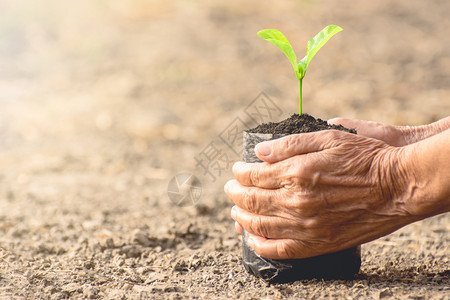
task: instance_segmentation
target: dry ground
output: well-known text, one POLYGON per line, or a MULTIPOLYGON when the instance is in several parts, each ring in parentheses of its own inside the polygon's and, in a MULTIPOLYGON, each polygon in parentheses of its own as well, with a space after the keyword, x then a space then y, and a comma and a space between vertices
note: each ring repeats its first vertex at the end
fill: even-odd
MULTIPOLYGON (((450 299, 449 252, 449 214, 443 215, 411 225, 382 239, 363 245, 363 262, 360 275, 353 281, 308 281, 277 285, 268 285, 246 274, 240 262, 240 244, 229 216, 230 203, 222 191, 223 184, 232 175, 225 170, 214 179, 198 167, 195 159, 211 142, 223 147, 219 136, 237 116, 245 122, 250 122, 244 110, 262 90, 280 107, 279 120, 297 110, 297 83, 288 61, 279 51, 256 36, 258 30, 271 27, 281 29, 301 53, 307 40, 327 24, 337 24, 345 28, 316 57, 304 82, 304 111, 324 119, 339 116, 413 125, 428 123, 448 115, 450 111, 450 22, 448 1, 353 1, 349 0, 293 1, 161 1, 29 1, 1 0, 0 6, 0 295, 4 298, 185 298, 271 298, 450 299), (202 181, 203 193, 196 206, 178 208, 167 197, 167 185, 172 176, 182 171, 192 172, 202 181)), ((222 149, 233 160, 238 159, 230 149, 222 149)))

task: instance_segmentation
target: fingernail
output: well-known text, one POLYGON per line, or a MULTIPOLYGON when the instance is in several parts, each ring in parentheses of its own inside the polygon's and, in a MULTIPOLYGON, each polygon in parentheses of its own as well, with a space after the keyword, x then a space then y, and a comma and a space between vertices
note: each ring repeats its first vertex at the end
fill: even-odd
POLYGON ((236 219, 236 215, 237 213, 236 208, 234 205, 231 210, 231 217, 234 219, 236 219))
POLYGON ((262 142, 264 143, 259 143, 255 148, 258 153, 263 156, 267 156, 271 154, 272 150, 271 145, 268 143, 262 142))

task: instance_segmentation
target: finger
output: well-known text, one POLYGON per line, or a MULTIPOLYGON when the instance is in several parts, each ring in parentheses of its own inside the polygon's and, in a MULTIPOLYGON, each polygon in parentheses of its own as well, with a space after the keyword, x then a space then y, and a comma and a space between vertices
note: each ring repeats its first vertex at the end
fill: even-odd
POLYGON ((242 228, 239 224, 239 223, 235 221, 235 227, 236 231, 240 234, 242 234, 242 228))
POLYGON ((299 226, 299 224, 288 219, 283 218, 276 216, 265 216, 254 214, 242 209, 237 206, 233 206, 231 213, 231 217, 240 224, 243 229, 252 234, 269 238, 288 238, 292 236, 297 232, 302 230, 302 226, 299 226))
POLYGON ((281 161, 294 156, 319 151, 337 146, 342 136, 348 134, 348 133, 335 130, 328 130, 324 131, 306 133, 290 135, 279 139, 259 143, 255 148, 256 155, 262 160, 271 164, 277 162, 281 161))
POLYGON ((387 133, 387 129, 389 127, 382 123, 371 121, 357 120, 345 118, 336 118, 326 121, 330 124, 337 125, 341 125, 347 128, 352 128, 356 130, 358 134, 364 136, 381 140, 385 140, 387 133))
POLYGON ((250 235, 247 242, 250 247, 255 250, 256 253, 263 257, 273 259, 293 259, 304 258, 314 256, 319 254, 306 247, 302 247, 302 244, 298 240, 286 239, 268 239, 264 237, 254 235, 250 235))
POLYGON ((282 187, 287 183, 285 171, 286 167, 282 165, 273 165, 261 163, 254 163, 236 162, 232 168, 233 173, 235 177, 242 185, 247 186, 253 186, 262 188, 273 189, 282 187))
POLYGON ((225 191, 229 198, 238 206, 248 211, 252 212, 256 214, 265 215, 271 215, 278 210, 277 207, 281 204, 275 200, 281 198, 279 190, 271 190, 263 189, 255 187, 250 187, 242 186, 237 180, 231 180, 226 183, 225 187, 225 191))
POLYGON ((362 126, 365 121, 358 120, 346 118, 338 118, 329 119, 327 122, 328 124, 333 125, 341 125, 347 128, 353 128, 357 130, 362 126))

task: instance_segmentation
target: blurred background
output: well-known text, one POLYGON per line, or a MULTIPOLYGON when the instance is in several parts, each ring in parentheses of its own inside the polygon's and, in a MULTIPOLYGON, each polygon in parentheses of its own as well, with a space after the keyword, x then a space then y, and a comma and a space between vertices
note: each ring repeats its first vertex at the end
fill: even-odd
POLYGON ((298 1, 159 1, 155 0, 105 1, 25 1, 1 0, 0 5, 0 98, 1 169, 4 177, 10 179, 29 178, 36 169, 49 171, 64 168, 64 175, 77 169, 81 172, 120 172, 130 167, 144 180, 168 180, 176 171, 195 168, 194 156, 222 131, 262 90, 282 109, 284 117, 297 111, 297 81, 288 61, 277 48, 255 36, 259 29, 276 28, 285 33, 300 57, 304 53, 307 41, 328 24, 337 24, 344 28, 315 58, 304 81, 304 111, 322 119, 340 116, 400 124, 416 125, 431 122, 449 114, 450 37, 447 33, 450 20, 447 16, 449 4, 441 1, 377 1, 369 2, 312 0, 298 1))
MULTIPOLYGON (((257 30, 274 27, 285 33, 300 57, 304 53, 307 41, 328 24, 337 24, 344 28, 314 59, 304 82, 304 111, 324 120, 338 116, 379 121, 399 125, 417 125, 432 122, 447 115, 450 110, 450 91, 448 87, 450 72, 449 3, 438 1, 319 1, 186 1, 131 0, 127 1, 25 1, 1 0, 0 8, 0 164, 4 194, 28 192, 48 201, 53 197, 59 201, 62 193, 67 197, 86 187, 97 205, 104 205, 105 198, 95 196, 102 188, 111 189, 114 199, 146 198, 156 203, 167 201, 167 182, 180 171, 196 172, 199 176, 205 175, 194 158, 231 123, 263 91, 282 111, 276 122, 297 111, 298 85, 289 62, 277 48, 256 36, 257 30)), ((224 172, 216 179, 204 183, 214 196, 222 199, 221 190, 230 173, 224 172)))
MULTIPOLYGON (((447 15, 450 4, 439 1, 378 1, 374 2, 322 1, 180 1, 135 0, 125 1, 25 1, 1 0, 0 5, 0 169, 4 190, 31 193, 47 201, 53 197, 59 201, 63 192, 73 202, 72 194, 85 187, 96 205, 127 205, 138 198, 153 199, 151 204, 167 202, 167 183, 177 172, 186 171, 204 176, 195 159, 251 103, 263 91, 283 111, 274 122, 298 111, 298 83, 289 63, 280 50, 256 36, 257 30, 274 27, 285 33, 300 57, 304 53, 307 41, 328 24, 337 24, 344 28, 315 56, 304 82, 304 111, 325 120, 336 116, 372 120, 400 125, 420 125, 447 116, 450 110, 450 37, 447 33, 450 21, 447 15), (104 188, 111 189, 113 201, 95 196, 104 188)), ((222 186, 231 173, 223 171, 214 181, 207 173, 202 180, 207 198, 223 199, 222 186)))
MULTIPOLYGON (((112 0, 82 1, 48 0, 30 1, 0 0, 0 224, 1 242, 26 253, 38 242, 69 252, 91 239, 103 243, 105 238, 114 238, 114 242, 127 239, 131 231, 144 225, 157 233, 163 224, 184 224, 201 215, 218 216, 198 226, 221 237, 227 231, 231 241, 236 240, 228 214, 231 205, 223 193, 223 184, 231 177, 229 167, 213 180, 199 168, 196 157, 238 117, 245 121, 244 109, 263 91, 282 111, 273 121, 278 121, 298 111, 298 83, 290 64, 281 51, 255 34, 261 29, 276 28, 283 32, 291 42, 298 56, 302 57, 308 40, 328 24, 343 26, 344 31, 333 37, 312 61, 303 84, 304 112, 326 120, 338 116, 384 122, 399 125, 416 125, 434 122, 450 113, 450 22, 448 1, 390 0, 367 1, 333 0, 270 1, 204 0, 112 0), (202 178, 203 194, 197 207, 175 210, 167 195, 167 184, 172 177, 183 170, 202 178)), ((239 159, 228 151, 232 160, 239 159)))

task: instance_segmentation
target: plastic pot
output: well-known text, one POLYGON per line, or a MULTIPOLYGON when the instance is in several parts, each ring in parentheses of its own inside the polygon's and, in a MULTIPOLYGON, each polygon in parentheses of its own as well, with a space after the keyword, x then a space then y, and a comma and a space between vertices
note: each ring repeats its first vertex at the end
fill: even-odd
MULTIPOLYGON (((251 248, 247 244, 249 234, 243 229, 242 241, 243 257, 243 263, 245 268, 248 272, 269 282, 289 282, 314 278, 331 279, 352 279, 359 271, 361 263, 361 247, 359 246, 337 252, 304 259, 296 259, 276 260, 264 258, 259 255, 251 248)), ((257 144, 263 141, 276 139, 285 136, 284 134, 272 134, 250 133, 244 131, 243 136, 243 160, 246 162, 261 162, 255 154, 254 149, 257 144)))

